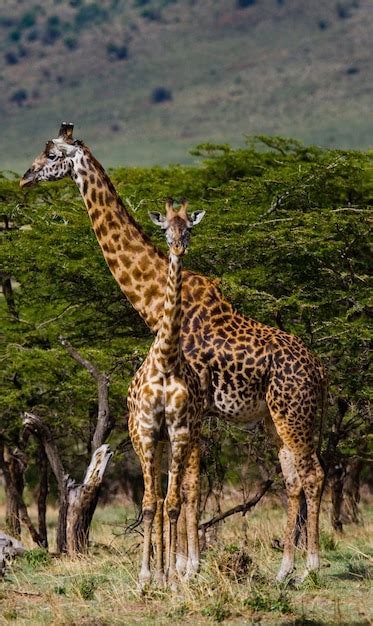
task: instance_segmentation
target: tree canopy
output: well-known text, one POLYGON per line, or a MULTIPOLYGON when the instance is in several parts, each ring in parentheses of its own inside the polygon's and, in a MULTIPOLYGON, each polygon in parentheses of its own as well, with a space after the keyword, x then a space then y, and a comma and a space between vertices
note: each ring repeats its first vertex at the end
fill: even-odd
MULTIPOLYGON (((369 324, 372 312, 369 285, 369 228, 373 198, 372 153, 321 149, 284 138, 249 137, 245 147, 236 150, 227 145, 204 144, 194 149, 197 165, 143 168, 121 168, 109 173, 128 208, 160 248, 165 245, 147 217, 147 210, 162 210, 166 197, 187 197, 193 209, 205 209, 207 213, 203 226, 195 233, 185 265, 218 280, 224 294, 243 314, 295 334, 323 359, 329 371, 331 393, 348 403, 349 436, 342 442, 346 453, 357 448, 367 433, 369 398, 368 370, 369 324)), ((110 375, 110 408, 118 426, 111 435, 111 442, 120 446, 125 426, 125 399, 128 382, 141 361, 151 340, 150 333, 121 293, 106 266, 77 189, 72 182, 47 183, 22 193, 16 178, 0 177, 0 275, 3 288, 0 305, 2 335, 0 417, 1 430, 11 444, 18 443, 22 412, 32 410, 44 417, 54 432, 68 466, 82 469, 87 459, 97 403, 96 387, 88 373, 69 357, 58 339, 65 336, 81 353, 110 375)))

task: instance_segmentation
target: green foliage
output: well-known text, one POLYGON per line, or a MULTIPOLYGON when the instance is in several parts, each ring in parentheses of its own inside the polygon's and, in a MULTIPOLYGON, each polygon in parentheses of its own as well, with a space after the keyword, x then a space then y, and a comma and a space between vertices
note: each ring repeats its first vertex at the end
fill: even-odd
POLYGON ((42 548, 33 548, 35 549, 28 550, 24 553, 23 557, 26 562, 30 568, 34 569, 38 569, 41 565, 42 567, 50 565, 51 561, 51 557, 47 550, 42 548))
POLYGON ((202 616, 210 617, 216 622, 220 623, 230 616, 231 613, 228 607, 224 598, 221 598, 212 603, 207 604, 201 611, 202 616))
MULTIPOLYGON (((146 212, 163 209, 166 196, 187 197, 193 209, 206 209, 206 219, 194 236, 185 265, 218 280, 224 294, 243 314, 300 336, 327 364, 332 395, 345 397, 350 406, 345 418, 346 431, 340 450, 345 456, 357 452, 367 433, 369 397, 368 370, 369 319, 371 310, 369 231, 373 185, 371 155, 365 152, 325 150, 283 138, 256 137, 248 140, 245 148, 235 149, 226 144, 198 146, 193 153, 204 160, 201 165, 119 169, 112 172, 113 182, 131 211, 157 245, 164 248, 162 236, 152 228, 146 212)), ((152 337, 119 290, 107 268, 74 184, 67 182, 41 185, 23 195, 16 180, 0 177, 1 210, 10 226, 1 231, 0 276, 12 277, 15 314, 10 300, 0 296, 0 312, 5 343, 1 350, 1 381, 0 416, 10 442, 19 443, 20 416, 26 409, 41 414, 53 429, 67 466, 82 471, 89 457, 91 435, 97 409, 97 389, 87 372, 67 355, 57 339, 62 335, 111 378, 110 394, 111 412, 117 420, 117 430, 113 432, 110 443, 115 446, 121 441, 127 384, 145 354, 152 337)), ((205 433, 219 442, 218 453, 210 450, 203 459, 219 480, 239 480, 239 468, 247 455, 247 445, 255 445, 266 464, 273 465, 274 453, 261 429, 249 434, 220 423, 216 433, 205 433)), ((335 407, 330 410, 326 427, 334 420, 335 407)))
POLYGON ((244 606, 250 607, 252 609, 257 612, 271 612, 290 613, 292 609, 288 595, 283 592, 270 593, 262 591, 254 591, 244 602, 244 606))
POLYGON ((77 582, 77 589, 78 593, 83 600, 92 600, 94 597, 96 589, 97 589, 98 583, 97 577, 93 576, 87 576, 78 581, 77 582))
POLYGON ((77 7, 77 11, 75 17, 75 24, 78 29, 83 28, 93 23, 99 23, 107 17, 107 11, 97 2, 92 2, 88 4, 82 4, 81 6, 77 7))
POLYGON ((337 550, 338 550, 338 542, 335 537, 331 532, 321 531, 320 536, 320 546, 323 551, 333 552, 337 550))

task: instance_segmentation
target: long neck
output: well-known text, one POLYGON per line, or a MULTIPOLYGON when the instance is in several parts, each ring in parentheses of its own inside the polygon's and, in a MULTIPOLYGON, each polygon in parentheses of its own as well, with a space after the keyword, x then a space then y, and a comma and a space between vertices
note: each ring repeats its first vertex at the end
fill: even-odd
POLYGON ((163 372, 171 371, 174 367, 179 357, 180 345, 180 336, 182 316, 182 257, 170 253, 166 291, 164 303, 164 309, 162 321, 154 345, 154 351, 156 355, 157 365, 163 372))
POLYGON ((103 168, 85 147, 74 157, 72 176, 79 188, 87 209, 97 238, 108 266, 115 279, 130 302, 152 330, 157 330, 162 314, 167 273, 167 259, 151 242, 128 212, 103 168))

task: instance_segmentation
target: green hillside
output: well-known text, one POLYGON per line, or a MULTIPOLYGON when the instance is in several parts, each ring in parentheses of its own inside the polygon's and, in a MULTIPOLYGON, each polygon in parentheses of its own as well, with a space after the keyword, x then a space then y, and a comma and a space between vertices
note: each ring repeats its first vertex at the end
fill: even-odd
POLYGON ((188 149, 203 140, 228 141, 235 145, 242 143, 244 135, 253 133, 284 134, 322 145, 356 148, 370 148, 373 126, 371 114, 373 56, 371 42, 373 18, 369 0, 343 0, 339 2, 295 0, 105 0, 98 2, 86 0, 61 1, 3 0, 0 6, 0 106, 2 145, 0 169, 23 170, 45 138, 55 134, 62 118, 76 123, 76 134, 94 146, 98 157, 107 165, 132 164, 144 165, 188 161, 188 149))

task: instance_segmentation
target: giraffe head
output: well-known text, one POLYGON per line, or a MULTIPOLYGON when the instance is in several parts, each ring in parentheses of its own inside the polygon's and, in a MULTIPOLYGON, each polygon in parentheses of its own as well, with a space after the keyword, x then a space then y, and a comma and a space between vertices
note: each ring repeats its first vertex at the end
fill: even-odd
POLYGON ((67 176, 71 176, 73 168, 73 159, 82 148, 82 144, 78 141, 74 141, 73 136, 73 124, 63 122, 60 128, 58 137, 56 139, 48 140, 42 153, 35 159, 30 167, 21 179, 20 184, 21 187, 29 186, 41 181, 53 181, 61 179, 67 176))
POLYGON ((166 204, 166 217, 157 212, 149 212, 150 219, 165 232, 167 242, 171 253, 177 256, 183 256, 187 249, 189 242, 191 229, 202 220, 206 211, 195 211, 189 215, 186 210, 188 205, 186 200, 182 200, 179 212, 174 209, 173 199, 169 199, 166 204))

